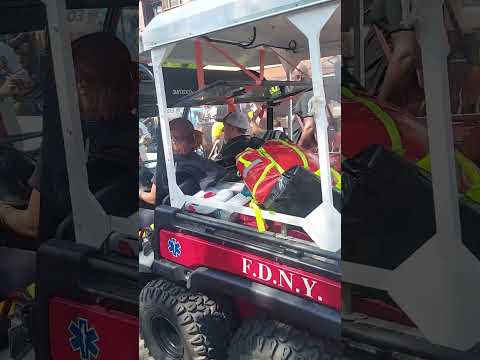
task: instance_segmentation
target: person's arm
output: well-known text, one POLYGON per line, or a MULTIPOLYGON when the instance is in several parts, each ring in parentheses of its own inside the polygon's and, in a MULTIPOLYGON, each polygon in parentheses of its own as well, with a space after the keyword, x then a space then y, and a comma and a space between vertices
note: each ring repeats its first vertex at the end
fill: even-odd
POLYGON ((139 144, 147 146, 151 144, 153 141, 153 140, 149 133, 148 133, 144 135, 140 138, 139 144))
POLYGON ((150 192, 146 192, 142 190, 139 190, 139 198, 146 203, 150 204, 151 205, 155 205, 156 199, 156 184, 154 183, 153 182, 150 192))
POLYGON ((27 86, 27 85, 22 79, 16 78, 12 75, 8 75, 6 80, 0 88, 0 98, 19 96, 21 94, 27 92, 31 87, 27 86))
POLYGON ((38 235, 39 222, 40 206, 40 192, 33 188, 30 198, 28 207, 24 210, 20 210, 7 205, 0 206, 0 228, 4 227, 20 235, 31 238, 36 238, 38 235))
POLYGON ((414 31, 400 31, 391 34, 393 49, 392 56, 390 60, 386 71, 383 85, 378 98, 383 101, 391 101, 395 102, 395 97, 404 94, 405 90, 409 83, 409 75, 410 75, 417 70, 416 64, 418 60, 419 54, 418 44, 416 39, 416 35, 414 31))
POLYGON ((208 157, 210 159, 212 159, 216 157, 219 153, 220 146, 221 142, 221 139, 219 138, 214 140, 211 151, 208 157))
POLYGON ((139 143, 145 145, 149 145, 153 140, 152 136, 149 131, 145 124, 139 122, 139 129, 141 134, 139 143))
POLYGON ((298 142, 298 145, 306 149, 310 149, 316 145, 315 137, 315 133, 316 129, 315 124, 313 117, 305 117, 303 120, 303 124, 304 126, 302 130, 301 136, 298 142))

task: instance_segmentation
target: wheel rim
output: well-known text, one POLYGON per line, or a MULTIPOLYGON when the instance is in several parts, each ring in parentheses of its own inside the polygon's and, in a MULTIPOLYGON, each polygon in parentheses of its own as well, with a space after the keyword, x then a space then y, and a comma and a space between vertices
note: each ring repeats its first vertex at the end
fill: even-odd
POLYGON ((181 359, 183 355, 184 349, 182 338, 177 330, 170 321, 164 318, 161 317, 153 319, 152 325, 153 335, 155 341, 162 350, 167 354, 175 358, 181 359))

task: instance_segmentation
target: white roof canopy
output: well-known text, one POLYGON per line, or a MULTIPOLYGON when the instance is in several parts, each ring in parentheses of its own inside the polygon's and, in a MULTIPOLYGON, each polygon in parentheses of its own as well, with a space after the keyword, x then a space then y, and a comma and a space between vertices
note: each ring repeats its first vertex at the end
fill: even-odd
MULTIPOLYGON (((290 56, 294 55, 294 59, 301 60, 308 58, 308 43, 305 37, 283 14, 309 7, 334 2, 327 0, 262 0, 211 0, 207 1, 193 1, 183 6, 160 14, 153 19, 143 33, 143 49, 147 51, 160 46, 177 43, 167 61, 183 63, 195 63, 195 55, 193 39, 208 34, 209 38, 241 42, 249 42, 253 34, 253 26, 257 27, 255 45, 265 43, 276 46, 289 47, 289 43, 293 40, 298 44, 296 54, 289 52, 290 56)), ((330 19, 321 34, 322 56, 335 55, 340 51, 340 6, 330 19)), ((259 65, 258 48, 247 50, 236 46, 221 44, 215 44, 229 52, 231 56, 247 67, 259 65)), ((204 46, 203 59, 205 65, 233 66, 230 62, 217 52, 204 46)), ((280 64, 279 57, 267 50, 265 61, 265 65, 280 64)))

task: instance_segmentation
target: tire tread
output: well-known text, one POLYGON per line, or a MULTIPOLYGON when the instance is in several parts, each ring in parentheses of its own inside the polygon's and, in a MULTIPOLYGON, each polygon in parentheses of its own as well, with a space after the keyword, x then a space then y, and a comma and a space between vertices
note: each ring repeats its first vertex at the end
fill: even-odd
MULTIPOLYGON (((167 280, 160 279, 149 282, 142 290, 140 294, 140 313, 147 312, 162 307, 166 308, 177 317, 179 325, 187 347, 193 355, 192 360, 226 360, 228 343, 231 337, 232 330, 231 317, 231 309, 227 306, 222 306, 207 295, 190 293, 187 289, 179 286, 167 280)), ((149 349, 153 348, 151 343, 152 339, 144 336, 145 346, 149 349)))
POLYGON ((314 339, 305 332, 298 330, 291 326, 274 320, 251 320, 244 323, 241 328, 237 331, 232 340, 229 351, 229 360, 248 360, 252 359, 259 360, 348 360, 342 355, 343 349, 339 342, 332 339, 314 339))

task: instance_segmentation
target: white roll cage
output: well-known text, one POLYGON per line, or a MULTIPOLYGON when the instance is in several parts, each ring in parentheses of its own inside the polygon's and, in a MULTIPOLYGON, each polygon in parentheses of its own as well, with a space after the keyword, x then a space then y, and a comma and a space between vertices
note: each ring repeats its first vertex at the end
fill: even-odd
POLYGON ((138 213, 127 219, 108 215, 90 191, 86 166, 86 159, 82 133, 75 75, 70 41, 67 23, 66 0, 43 0, 47 9, 47 17, 53 63, 57 89, 60 115, 63 133, 70 192, 75 231, 76 242, 96 248, 100 248, 109 235, 116 232, 137 237, 138 213))
MULTIPOLYGON (((302 49, 307 54, 306 48, 309 48, 312 66, 315 118, 319 151, 320 169, 330 169, 327 123, 325 108, 326 104, 322 73, 320 40, 325 36, 322 32, 326 24, 330 23, 328 41, 339 45, 340 35, 340 1, 324 1, 306 0, 302 1, 282 0, 261 1, 249 0, 216 0, 205 2, 201 1, 191 2, 179 8, 158 15, 147 27, 143 35, 143 48, 147 51, 151 51, 158 101, 163 144, 170 144, 170 130, 168 124, 166 98, 162 68, 162 64, 173 54, 174 58, 185 58, 185 49, 193 49, 192 43, 194 38, 212 33, 223 38, 228 37, 231 41, 237 32, 246 33, 244 25, 259 24, 260 27, 274 24, 276 31, 281 34, 282 24, 287 27, 289 32, 298 33, 308 41, 302 49), (206 17, 213 21, 205 21, 206 17)), ((302 227, 321 249, 335 252, 341 249, 340 227, 340 213, 334 208, 331 184, 331 171, 322 171, 321 175, 323 203, 305 218, 301 218, 288 215, 261 211, 264 218, 302 227)), ((207 201, 184 195, 176 183, 173 156, 171 146, 164 147, 171 207, 182 208, 187 201, 220 209, 232 210, 238 213, 254 216, 254 212, 250 208, 237 206, 233 207, 220 202, 207 201)), ((248 55, 243 53, 242 58, 249 60, 248 55)), ((189 59, 195 59, 192 50, 189 59)), ((269 32, 262 36, 275 36, 269 32)), ((283 41, 289 36, 284 34, 283 41)), ((276 63, 280 62, 277 57, 276 63)))
POLYGON ((436 234, 399 266, 392 270, 388 270, 342 261, 342 275, 345 282, 387 291, 392 298, 417 326, 426 339, 435 344, 463 351, 470 349, 480 342, 480 312, 477 307, 480 302, 480 291, 473 290, 480 278, 480 261, 465 247, 462 240, 452 123, 447 62, 449 47, 444 22, 443 1, 435 0, 415 0, 416 22, 415 27, 422 53, 424 84, 425 88, 429 145, 432 162, 432 176, 436 225, 436 234))

